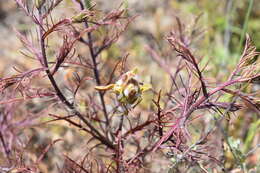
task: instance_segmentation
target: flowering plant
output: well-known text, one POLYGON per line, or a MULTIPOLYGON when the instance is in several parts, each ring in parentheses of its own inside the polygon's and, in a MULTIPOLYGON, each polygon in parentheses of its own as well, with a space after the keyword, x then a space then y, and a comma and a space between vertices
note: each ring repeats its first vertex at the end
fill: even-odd
POLYGON ((123 74, 115 84, 111 84, 104 86, 96 86, 95 89, 100 91, 104 91, 111 90, 117 95, 117 99, 121 104, 126 105, 132 105, 137 104, 141 101, 143 92, 147 91, 147 90, 151 89, 151 85, 149 84, 144 84, 138 80, 138 74, 137 76, 138 70, 139 69, 135 68, 134 69, 123 74))

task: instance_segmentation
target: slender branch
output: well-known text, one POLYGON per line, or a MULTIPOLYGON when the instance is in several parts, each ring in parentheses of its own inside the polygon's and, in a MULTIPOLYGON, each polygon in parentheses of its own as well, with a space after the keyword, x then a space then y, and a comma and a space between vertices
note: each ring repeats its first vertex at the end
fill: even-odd
MULTIPOLYGON (((87 33, 88 39, 88 41, 87 41, 91 57, 93 65, 94 66, 93 69, 96 82, 97 85, 101 85, 100 77, 97 65, 97 63, 96 59, 100 52, 96 53, 95 52, 93 44, 93 41, 91 32, 89 32, 87 33)), ((99 94, 103 110, 103 111, 106 121, 107 126, 109 124, 108 113, 107 114, 106 106, 104 98, 104 94, 100 91, 99 90, 99 94)), ((84 4, 80 1, 76 1, 79 3, 81 10, 83 10, 85 9, 84 4)), ((89 26, 88 22, 86 19, 84 23, 86 28, 90 27, 89 26)))
POLYGON ((232 85, 236 83, 240 82, 241 78, 239 78, 234 80, 228 81, 226 82, 217 87, 210 92, 208 93, 208 97, 205 97, 204 95, 199 98, 190 108, 182 117, 183 117, 183 121, 181 121, 181 126, 185 126, 184 125, 186 121, 190 116, 192 112, 196 110, 198 107, 199 106, 203 103, 208 100, 208 98, 216 93, 221 90, 228 86, 232 85))
POLYGON ((3 136, 1 130, 0 132, 0 139, 4 149, 4 151, 9 162, 11 162, 10 157, 9 158, 10 151, 7 147, 3 136))
POLYGON ((103 136, 89 121, 85 119, 81 113, 76 110, 73 104, 68 101, 61 91, 56 82, 52 74, 49 69, 46 53, 45 46, 45 41, 43 35, 44 35, 44 31, 42 27, 40 25, 44 24, 43 23, 43 19, 41 9, 37 10, 39 11, 39 38, 42 56, 43 63, 45 68, 46 68, 46 73, 58 97, 61 101, 64 104, 76 115, 92 130, 94 134, 92 135, 94 136, 104 144, 110 148, 113 149, 115 149, 113 143, 103 136))
POLYGON ((153 149, 153 151, 157 150, 158 147, 172 135, 177 127, 177 125, 182 128, 185 126, 186 122, 189 118, 192 113, 202 104, 209 99, 209 96, 210 97, 219 91, 220 91, 226 87, 232 85, 241 81, 241 78, 239 78, 234 80, 228 81, 215 88, 210 92, 208 93, 208 97, 206 97, 203 95, 193 104, 187 110, 183 112, 181 117, 180 117, 166 134, 162 137, 161 138, 157 143, 153 149))

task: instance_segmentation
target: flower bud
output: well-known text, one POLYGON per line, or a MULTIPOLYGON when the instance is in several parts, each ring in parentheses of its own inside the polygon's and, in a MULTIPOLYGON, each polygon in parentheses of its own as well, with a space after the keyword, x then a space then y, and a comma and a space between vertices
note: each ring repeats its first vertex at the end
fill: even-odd
POLYGON ((88 17, 92 15, 90 12, 86 11, 83 11, 78 14, 72 17, 72 22, 75 23, 81 23, 85 21, 88 17))
POLYGON ((45 1, 46 0, 35 0, 34 3, 36 8, 39 9, 44 5, 45 1))

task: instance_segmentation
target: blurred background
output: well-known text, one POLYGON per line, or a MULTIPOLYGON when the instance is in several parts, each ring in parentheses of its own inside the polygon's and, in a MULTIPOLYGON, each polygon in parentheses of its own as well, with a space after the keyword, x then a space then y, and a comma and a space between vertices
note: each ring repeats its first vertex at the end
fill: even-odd
MULTIPOLYGON (((127 8, 129 15, 139 15, 129 27, 116 44, 103 52, 100 58, 101 60, 112 64, 127 53, 129 53, 128 63, 130 68, 138 67, 141 72, 144 81, 152 83, 154 87, 157 91, 170 85, 169 77, 165 73, 151 58, 144 45, 152 46, 156 51, 161 52, 162 57, 174 67, 176 61, 170 61, 172 57, 170 50, 172 50, 165 38, 171 31, 176 32, 178 22, 176 18, 180 20, 183 25, 185 34, 197 36, 192 40, 191 47, 197 57, 202 58, 201 67, 209 63, 205 71, 205 75, 211 81, 219 83, 224 81, 235 66, 243 50, 244 43, 246 32, 250 35, 258 51, 260 51, 260 0, 142 0, 115 0, 111 1, 103 0, 93 0, 91 4, 96 4, 95 8, 105 12, 108 12, 114 9, 127 8), (195 31, 198 33, 191 33, 195 31)), ((36 62, 24 57, 20 52, 23 48, 23 46, 12 29, 15 28, 24 33, 35 32, 35 29, 30 20, 22 10, 18 9, 16 3, 12 0, 0 0, 0 78, 15 75, 16 73, 15 67, 19 69, 27 69, 38 66, 36 62)), ((31 152, 28 157, 35 158, 35 153, 48 143, 52 139, 63 137, 66 142, 62 144, 58 144, 48 157, 53 159, 46 158, 46 164, 42 164, 42 169, 48 170, 55 169, 55 163, 62 157, 62 153, 69 153, 76 158, 83 151, 78 149, 80 144, 85 138, 74 129, 69 127, 66 123, 62 123, 56 124, 52 124, 34 127, 20 131, 32 136, 32 141, 31 152), (47 134, 54 134, 54 137, 47 134)), ((236 114, 232 119, 232 127, 230 130, 230 134, 241 141, 243 147, 243 151, 248 151, 258 144, 260 140, 260 127, 259 116, 253 111, 249 109, 243 109, 236 114)), ((73 16, 77 10, 72 0, 64 0, 52 14, 54 18, 58 20, 67 17, 73 16)), ((259 160, 260 154, 259 149, 246 161, 252 165, 259 164, 259 160)), ((41 108, 33 103, 25 105, 26 109, 32 109, 37 112, 41 108)), ((145 101, 152 97, 148 95, 141 104, 139 109, 145 109, 149 107, 145 101)), ((255 91, 259 90, 259 83, 247 89, 255 91)), ((57 47, 60 43, 58 39, 57 42, 54 41, 50 43, 57 47)), ((0 155, 0 164, 4 162, 3 155, 0 155)), ((80 51, 84 52, 84 48, 79 48, 80 51)), ((42 83, 46 84, 43 79, 42 83)), ((41 105, 46 106, 42 102, 41 105)))
MULTIPOLYGON (((161 44, 166 41, 163 37, 173 30, 176 23, 175 16, 179 17, 184 24, 191 28, 196 17, 200 16, 197 26, 203 34, 193 44, 198 53, 215 63, 221 69, 234 65, 237 61, 242 50, 245 36, 247 32, 252 38, 258 50, 260 46, 259 40, 260 36, 259 30, 260 26, 259 18, 260 14, 260 0, 169 0, 164 0, 160 1, 154 0, 145 1, 131 0, 118 0, 108 1, 96 0, 92 2, 102 11, 109 11, 115 8, 128 8, 130 15, 139 15, 135 21, 131 25, 127 32, 124 36, 129 38, 125 44, 119 44, 113 47, 115 56, 121 55, 117 46, 127 49, 137 60, 142 61, 149 60, 149 57, 145 56, 145 52, 142 45, 147 44, 151 40, 161 44)), ((22 11, 18 9, 14 1, 10 0, 6 1, 0 0, 0 10, 1 48, 0 53, 1 57, 1 69, 6 69, 1 71, 1 73, 8 73, 7 68, 13 63, 9 61, 5 63, 5 58, 12 59, 19 61, 15 51, 20 46, 15 35, 12 31, 12 26, 20 30, 26 30, 31 29, 30 19, 26 17, 22 11)), ((65 0, 55 14, 58 20, 64 18, 65 9, 66 7, 66 16, 69 16, 75 12, 75 7, 70 0, 65 0)), ((219 73, 220 69, 216 69, 215 73, 219 73)))

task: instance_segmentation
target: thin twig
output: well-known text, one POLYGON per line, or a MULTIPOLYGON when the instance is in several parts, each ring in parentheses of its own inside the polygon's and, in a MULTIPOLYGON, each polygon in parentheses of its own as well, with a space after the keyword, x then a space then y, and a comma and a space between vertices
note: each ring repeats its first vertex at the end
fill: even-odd
MULTIPOLYGON (((95 51, 93 45, 93 41, 91 32, 89 32, 87 33, 88 39, 88 41, 87 41, 93 65, 93 69, 96 82, 97 85, 101 85, 100 77, 97 65, 98 65, 96 59, 99 54, 95 53, 95 51)), ((103 111, 106 121, 107 126, 109 124, 109 120, 108 115, 104 98, 104 92, 103 94, 100 90, 99 92, 98 90, 100 98, 103 110, 103 111)), ((81 10, 83 10, 85 9, 84 4, 80 1, 76 1, 79 3, 81 10)), ((89 26, 88 22, 86 19, 84 23, 86 28, 90 27, 89 26)))
MULTIPOLYGON (((76 115, 93 131, 96 135, 96 138, 101 141, 101 142, 107 146, 112 149, 115 149, 113 143, 103 136, 89 121, 85 119, 81 113, 76 110, 73 104, 68 101, 61 91, 56 82, 52 74, 49 69, 46 53, 45 46, 45 41, 43 35, 44 35, 44 31, 40 25, 39 28, 39 38, 42 56, 42 61, 43 59, 44 66, 46 69, 46 73, 58 97, 61 101, 64 104, 76 115)), ((43 23, 42 13, 40 9, 39 10, 39 20, 41 26, 43 23)))

